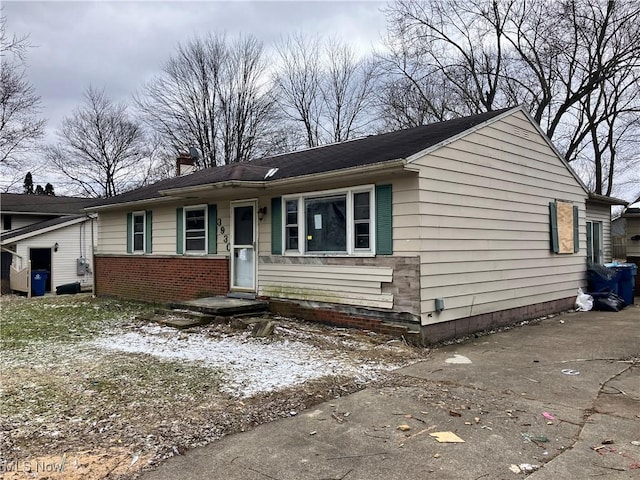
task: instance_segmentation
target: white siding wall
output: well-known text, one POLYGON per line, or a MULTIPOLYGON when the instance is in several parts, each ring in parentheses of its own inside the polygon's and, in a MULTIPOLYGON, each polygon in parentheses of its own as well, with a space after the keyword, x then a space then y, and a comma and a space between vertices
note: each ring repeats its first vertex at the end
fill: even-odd
POLYGON ((602 222, 602 235, 603 243, 602 247, 603 255, 603 263, 611 262, 612 258, 611 222, 611 209, 610 205, 605 205, 593 203, 588 201, 586 209, 586 220, 594 222, 602 222))
MULTIPOLYGON (((32 215, 10 214, 6 214, 11 217, 11 230, 13 230, 27 226, 35 223, 53 218, 55 215, 50 216, 32 215)), ((3 232, 8 231, 3 228, 4 226, 4 220, 5 214, 0 215, 0 231, 3 232)))
POLYGON ((469 316, 571 297, 585 280, 585 192, 523 114, 517 113, 468 135, 416 161, 420 167, 420 219, 414 239, 406 241, 415 244, 413 250, 421 252, 421 307, 423 324, 454 320, 469 316), (580 210, 580 250, 577 254, 559 255, 550 252, 549 227, 549 202, 557 199, 573 202, 580 210), (445 311, 435 314, 434 301, 437 297, 445 300, 445 311))
POLYGON ((33 237, 17 243, 16 253, 27 260, 29 259, 29 248, 50 248, 52 252, 52 263, 51 280, 52 292, 59 285, 75 282, 80 282, 82 286, 90 286, 93 282, 93 273, 82 276, 77 276, 77 259, 82 256, 89 261, 89 266, 93 264, 91 241, 91 222, 87 221, 82 223, 73 225, 33 237), (59 246, 57 253, 52 251, 56 242, 59 246))

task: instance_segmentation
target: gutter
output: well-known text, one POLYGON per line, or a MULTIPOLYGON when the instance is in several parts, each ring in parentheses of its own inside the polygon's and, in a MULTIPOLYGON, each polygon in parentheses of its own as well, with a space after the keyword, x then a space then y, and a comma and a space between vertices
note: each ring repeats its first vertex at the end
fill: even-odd
POLYGON ((167 202, 173 200, 169 198, 157 197, 143 199, 126 202, 109 204, 87 207, 82 210, 88 212, 96 212, 102 210, 114 208, 119 207, 133 207, 145 205, 150 203, 167 202))

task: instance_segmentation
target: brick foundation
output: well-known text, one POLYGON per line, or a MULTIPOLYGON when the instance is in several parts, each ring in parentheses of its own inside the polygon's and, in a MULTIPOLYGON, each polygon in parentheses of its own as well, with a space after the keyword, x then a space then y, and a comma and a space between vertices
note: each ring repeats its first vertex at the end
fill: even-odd
POLYGON ((289 317, 295 317, 335 326, 363 329, 399 337, 403 336, 415 343, 425 346, 502 326, 512 325, 518 322, 537 318, 554 313, 558 313, 572 309, 575 302, 575 297, 563 299, 494 312, 451 321, 422 326, 396 323, 392 317, 385 318, 384 313, 372 310, 367 312, 362 309, 356 312, 349 311, 338 306, 329 305, 325 307, 317 305, 304 305, 296 302, 272 299, 268 301, 270 312, 289 317), (419 338, 412 338, 420 328, 419 338))
MULTIPOLYGON (((408 335, 411 329, 406 326, 389 323, 382 320, 378 312, 372 311, 371 315, 349 312, 327 304, 326 308, 300 304, 292 301, 288 301, 269 299, 269 308, 270 312, 289 317, 300 318, 308 321, 312 321, 329 325, 362 329, 399 337, 408 335)), ((417 332, 418 325, 416 323, 414 332, 417 332)))
POLYGON ((535 319, 546 315, 574 309, 575 297, 563 299, 494 312, 488 313, 451 321, 421 326, 420 343, 425 346, 447 340, 503 326, 511 325, 521 321, 535 319))
POLYGON ((152 256, 131 255, 125 256, 103 256, 95 255, 95 268, 96 294, 100 296, 112 296, 127 299, 161 303, 191 299, 200 297, 226 295, 229 290, 229 266, 227 258, 152 256))

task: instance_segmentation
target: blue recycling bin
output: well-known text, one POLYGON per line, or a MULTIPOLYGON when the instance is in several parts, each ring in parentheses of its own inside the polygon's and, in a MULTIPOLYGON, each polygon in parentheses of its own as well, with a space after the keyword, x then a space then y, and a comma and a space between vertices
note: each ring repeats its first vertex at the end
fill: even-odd
POLYGON ((627 305, 633 305, 634 301, 635 285, 638 267, 632 263, 627 263, 625 264, 620 264, 614 267, 617 271, 619 276, 618 285, 618 295, 623 298, 623 299, 627 305))
POLYGON ((31 290, 33 296, 42 296, 45 294, 46 286, 46 281, 48 277, 49 272, 45 270, 32 270, 31 275, 31 290))

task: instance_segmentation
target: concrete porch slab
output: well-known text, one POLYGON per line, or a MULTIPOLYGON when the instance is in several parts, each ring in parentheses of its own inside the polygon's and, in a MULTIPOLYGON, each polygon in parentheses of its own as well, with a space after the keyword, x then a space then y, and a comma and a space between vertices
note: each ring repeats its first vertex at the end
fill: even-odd
POLYGON ((264 301, 246 299, 223 297, 205 297, 182 302, 172 303, 169 306, 174 309, 183 309, 197 311, 211 315, 230 316, 243 314, 263 312, 268 309, 268 303, 264 301))

